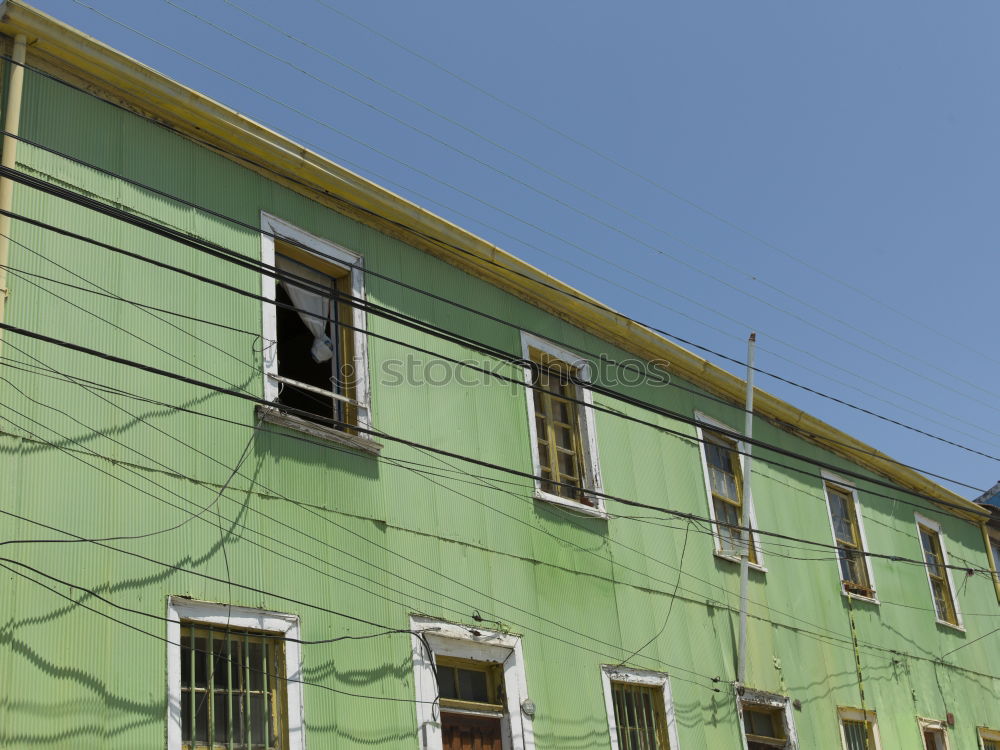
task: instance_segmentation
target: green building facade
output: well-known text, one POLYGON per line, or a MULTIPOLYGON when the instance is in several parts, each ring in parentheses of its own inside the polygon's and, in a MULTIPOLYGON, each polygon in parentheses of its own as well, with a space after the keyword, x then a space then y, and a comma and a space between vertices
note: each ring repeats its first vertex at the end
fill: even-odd
POLYGON ((741 532, 723 524, 750 508, 739 381, 653 334, 587 302, 486 244, 22 5, 5 4, 6 55, 19 32, 28 38, 14 180, 0 386, 0 747, 205 748, 214 727, 217 747, 400 748, 802 748, 996 748, 1000 729, 1000 611, 985 512, 840 434, 787 425, 792 408, 760 392, 751 472, 754 561, 749 570, 746 680, 737 682, 741 532), (318 391, 295 386, 325 367, 333 380, 318 391), (667 362, 649 366, 654 348, 667 362))

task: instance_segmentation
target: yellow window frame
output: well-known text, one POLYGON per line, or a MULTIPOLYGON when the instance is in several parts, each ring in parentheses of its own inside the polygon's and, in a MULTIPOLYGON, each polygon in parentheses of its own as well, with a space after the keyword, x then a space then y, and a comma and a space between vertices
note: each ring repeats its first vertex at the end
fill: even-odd
MULTIPOLYGON (((458 669, 482 673, 485 674, 488 700, 484 702, 467 700, 460 698, 438 698, 442 710, 470 711, 480 713, 502 714, 505 710, 504 703, 504 686, 501 665, 496 663, 449 656, 435 655, 435 663, 437 672, 449 669, 456 670, 456 679, 458 669)), ((455 684, 457 689, 459 684, 457 678, 455 684)))
MULTIPOLYGON (((709 489, 711 493, 713 505, 717 502, 723 503, 735 509, 737 518, 742 519, 746 527, 751 527, 749 515, 743 513, 744 503, 743 480, 738 443, 708 428, 703 428, 702 431, 705 442, 704 450, 706 467, 709 477, 709 489), (711 471, 715 465, 710 462, 708 456, 708 443, 712 444, 725 449, 729 464, 729 473, 733 477, 736 493, 736 498, 730 498, 715 491, 711 478, 711 471)), ((757 564, 756 543, 752 532, 747 532, 748 558, 750 563, 757 564)), ((721 544, 723 531, 723 526, 733 530, 732 525, 720 520, 718 511, 713 506, 713 512, 716 516, 716 531, 721 544)), ((744 532, 733 529, 742 537, 744 532)))
MULTIPOLYGON (((870 598, 874 596, 874 591, 871 582, 865 555, 854 495, 850 490, 846 490, 832 482, 828 481, 825 484, 828 505, 831 501, 829 495, 835 495, 841 499, 846 510, 846 515, 851 535, 851 539, 844 539, 837 535, 836 523, 832 523, 834 539, 837 546, 856 556, 852 569, 858 572, 861 581, 846 580, 841 576, 842 585, 848 592, 870 598)), ((831 503, 830 510, 831 522, 834 515, 831 503)))
POLYGON ((531 346, 529 350, 533 374, 533 396, 538 458, 543 489, 561 497, 590 505, 585 493, 586 471, 582 432, 577 401, 578 389, 572 378, 578 375, 577 369, 531 346), (563 474, 560 462, 560 455, 571 455, 576 469, 576 474, 563 474), (567 431, 570 437, 571 446, 562 445, 557 433, 560 428, 567 431), (561 393, 557 394, 543 381, 542 374, 553 380, 561 393), (565 408, 569 421, 557 420, 559 404, 565 408))
POLYGON ((932 595, 936 615, 941 621, 958 626, 958 621, 954 597, 948 575, 941 544, 939 532, 919 522, 918 527, 921 534, 926 534, 931 543, 932 549, 929 551, 925 548, 921 537, 921 549, 924 554, 926 572, 931 583, 932 595), (945 612, 943 616, 938 612, 937 602, 934 598, 934 587, 936 583, 942 591, 942 600, 944 604, 945 612), (926 562, 926 554, 931 554, 939 573, 933 573, 931 565, 926 562))

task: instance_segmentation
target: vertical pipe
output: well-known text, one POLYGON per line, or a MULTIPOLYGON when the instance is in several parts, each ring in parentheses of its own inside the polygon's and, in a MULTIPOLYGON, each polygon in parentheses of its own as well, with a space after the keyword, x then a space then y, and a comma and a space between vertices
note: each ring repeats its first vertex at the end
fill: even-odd
MULTIPOLYGON (((19 130, 26 48, 26 38, 24 34, 16 34, 14 43, 8 89, 4 125, 5 134, 2 141, 0 163, 5 167, 13 168, 16 164, 17 137, 19 130)), ((11 220, 9 216, 0 214, 0 323, 5 321, 6 305, 9 294, 7 269, 9 262, 11 220)), ((8 178, 0 178, 0 210, 9 212, 12 208, 13 190, 13 181, 8 178)), ((0 333, 0 346, 2 346, 2 333, 0 333)))
POLYGON ((215 662, 213 636, 213 629, 210 627, 206 630, 207 634, 207 657, 208 663, 206 675, 207 679, 206 691, 207 699, 207 709, 208 715, 207 734, 209 747, 214 748, 215 744, 214 704, 215 700, 214 691, 215 669, 215 662))
POLYGON ((741 532, 743 540, 740 564, 740 598, 737 684, 744 685, 746 676, 747 624, 749 560, 751 538, 749 527, 750 523, 749 508, 752 502, 752 446, 754 379, 754 361, 756 334, 751 332, 748 342, 746 387, 745 422, 744 434, 746 438, 744 446, 745 458, 743 462, 743 484, 744 494, 742 503, 740 524, 743 528, 741 532))

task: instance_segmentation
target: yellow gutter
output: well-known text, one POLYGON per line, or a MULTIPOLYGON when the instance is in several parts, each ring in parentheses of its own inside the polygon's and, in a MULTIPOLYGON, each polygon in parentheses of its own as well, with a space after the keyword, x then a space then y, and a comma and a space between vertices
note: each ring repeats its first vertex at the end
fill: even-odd
MULTIPOLYGON (((22 34, 15 34, 11 57, 13 61, 10 67, 6 105, 4 115, 4 131, 12 135, 4 135, 0 149, 0 162, 4 167, 13 168, 16 163, 17 136, 19 130, 26 49, 26 37, 22 34)), ((6 214, 0 214, 0 322, 5 321, 7 302, 10 295, 8 285, 8 272, 10 247, 11 217, 6 214)), ((8 178, 0 178, 0 210, 8 212, 12 209, 13 199, 13 181, 8 178)), ((2 333, 0 333, 0 346, 2 346, 2 333)))
MULTIPOLYGON (((280 184, 437 257, 645 360, 668 360, 671 372, 737 405, 743 403, 744 381, 475 235, 340 166, 30 6, 13 0, 0 4, 0 32, 10 35, 25 34, 29 42, 29 64, 49 71, 143 115, 157 119, 181 133, 216 146, 223 155, 234 154, 262 165, 257 171, 280 184), (464 253, 442 248, 438 243, 461 248, 464 253)), ((980 522, 984 512, 975 504, 918 473, 895 463, 886 455, 760 389, 755 389, 755 412, 762 417, 783 421, 817 437, 806 439, 906 487, 958 507, 941 506, 962 517, 980 522)))

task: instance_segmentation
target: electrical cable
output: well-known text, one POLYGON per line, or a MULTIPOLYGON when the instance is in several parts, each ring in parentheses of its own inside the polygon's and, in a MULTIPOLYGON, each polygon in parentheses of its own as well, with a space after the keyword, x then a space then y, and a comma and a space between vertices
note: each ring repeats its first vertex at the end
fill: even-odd
MULTIPOLYGON (((830 636, 823 636, 821 637, 827 638, 830 636)), ((794 618, 793 616, 793 619, 802 619, 800 618, 794 618)), ((774 611, 772 607, 770 611, 774 611)), ((921 657, 914 657, 917 658, 923 658, 921 657)), ((655 558, 651 558, 649 559, 654 559, 655 561, 655 558)), ((780 624, 778 623, 773 623, 776 624, 780 624)), ((588 551, 590 550, 586 550, 584 551, 588 551)), ((648 576, 648 572, 646 575, 648 576)), ((626 546, 627 548, 627 545, 623 545, 626 546)), ((464 496, 467 497, 469 496, 464 496)), ((803 621, 806 622, 808 621, 803 621)), ((459 494, 461 494, 460 492, 459 494)), ((695 578, 697 578, 696 576, 695 578)), ((878 648, 877 646, 876 648, 878 648)))
MULTIPOLYGON (((244 259, 233 258, 232 262, 270 276, 291 281, 296 285, 308 288, 316 294, 339 300, 407 326, 471 348, 521 366, 532 364, 499 349, 480 343, 404 314, 316 285, 310 281, 265 264, 244 259)), ((0 214, 9 215, 20 220, 159 267, 164 268, 235 293, 272 304, 277 303, 264 297, 233 286, 61 228, 20 214, 0 210, 0 214)), ((685 423, 698 426, 702 424, 696 419, 590 383, 578 381, 578 385, 587 389, 685 423)), ((174 231, 161 231, 161 227, 125 213, 123 220, 217 257, 224 256, 231 251, 211 243, 200 243, 174 231)), ((898 489, 895 485, 831 466, 760 441, 748 441, 754 444, 781 454, 800 458, 813 464, 873 483, 898 489)), ((59 195, 63 190, 15 171, 0 166, 0 177, 12 173, 17 181, 33 186, 38 181, 43 191, 59 195)), ((85 205, 97 203, 97 210, 109 214, 115 214, 113 208, 66 190, 68 200, 85 205)), ((675 434, 680 433, 610 409, 615 416, 645 424, 659 431, 675 434)), ((738 432, 712 428, 717 432, 738 441, 748 442, 738 432)), ((608 408, 576 400, 586 407, 600 412, 608 408)), ((528 382, 512 381, 536 390, 540 387, 528 382)), ((490 371, 490 376, 510 380, 506 376, 490 371)), ((971 487, 981 493, 979 488, 971 487)), ((942 500, 946 504, 955 505, 942 500)))
MULTIPOLYGON (((175 133, 187 139, 203 145, 213 150, 223 152, 228 156, 242 162, 253 165, 258 168, 273 172, 274 170, 238 154, 222 149, 218 146, 209 142, 200 140, 196 137, 191 136, 186 134, 180 133, 175 129, 164 123, 147 118, 145 119, 163 128, 175 133)), ((592 300, 572 293, 568 293, 566 289, 552 285, 546 283, 533 277, 524 274, 516 271, 511 272, 521 275, 535 283, 555 290, 563 294, 568 294, 568 296, 581 301, 589 305, 593 305, 601 309, 606 309, 603 305, 599 305, 592 300)), ((25 67, 33 72, 46 77, 64 86, 80 92, 91 97, 96 97, 95 93, 75 86, 44 71, 26 66, 25 67)), ((921 403, 924 411, 918 413, 887 401, 879 397, 864 391, 859 391, 876 399, 905 410, 915 415, 928 419, 926 415, 926 410, 936 411, 950 417, 954 415, 942 411, 930 405, 921 403)), ((790 385, 797 387, 803 387, 807 392, 811 392, 821 397, 828 398, 828 395, 811 388, 801 386, 793 381, 775 375, 766 371, 758 370, 763 374, 777 379, 790 385)), ((426 235, 422 235, 427 239, 449 249, 468 255, 474 255, 463 248, 442 242, 436 238, 426 235)), ((344 203, 343 199, 314 186, 306 183, 300 183, 305 187, 311 190, 317 190, 322 193, 339 202, 344 203)), ((929 433, 915 428, 910 428, 902 423, 890 418, 883 418, 891 423, 906 427, 922 434, 937 438, 929 433)), ((686 343, 691 343, 680 337, 674 336, 673 334, 651 326, 647 326, 659 333, 666 336, 675 338, 686 343)), ((482 258, 475 256, 478 261, 498 266, 506 269, 506 267, 490 259, 482 258)), ((139 117, 143 117, 142 115, 138 115, 130 110, 128 110, 118 104, 101 99, 102 101, 139 117)), ((355 210, 359 210, 377 217, 379 216, 378 214, 355 204, 351 204, 355 210)), ((847 402, 837 398, 829 397, 835 402, 848 406, 854 406, 847 402)), ((828 373, 810 370, 812 372, 826 378, 831 379, 828 373)), ((786 358, 779 354, 771 352, 779 358, 801 367, 801 366, 786 358)), ((861 409, 862 413, 867 413, 873 416, 882 417, 868 410, 861 409)), ((715 353, 710 349, 692 344, 702 350, 711 353, 715 353)), ((941 441, 960 447, 959 444, 943 439, 941 441)), ((689 317, 690 319, 700 323, 700 320, 685 315, 685 317, 689 317)), ((936 420, 930 420, 942 426, 946 426, 936 420)), ((682 315, 684 314, 672 308, 667 308, 682 315)), ((995 433, 985 430, 991 434, 1000 436, 1000 433, 995 433)), ((650 301, 658 304, 662 304, 657 301, 650 299, 650 301)), ((589 270, 582 267, 579 268, 589 273, 589 270)), ((731 358, 722 355, 724 359, 731 360, 731 358)), ((848 386, 855 390, 858 390, 855 386, 848 386)), ((870 380, 873 384, 883 386, 870 380)), ((842 384, 847 385, 840 381, 834 381, 842 384)), ((297 180, 293 179, 294 182, 301 182, 297 180)), ((406 228, 403 224, 399 226, 406 228)), ((8 61, 13 62, 9 57, 8 61)), ((544 252, 541 248, 535 248, 538 249, 544 252)), ((948 429, 955 429, 952 426, 948 429)), ((977 427, 979 430, 984 428, 977 427)), ((178 198, 177 200, 184 200, 178 198)), ((387 220, 391 222, 393 220, 387 220)))
MULTIPOLYGON (((443 139, 404 120, 333 83, 211 21, 171 0, 162 0, 168 5, 268 57, 288 66, 313 80, 467 158, 548 199, 645 247, 650 250, 754 300, 882 361, 977 402, 982 403, 942 382, 930 378, 923 372, 902 365, 899 361, 867 348, 830 330, 791 312, 786 306, 775 304, 726 281, 703 269, 596 217, 591 213, 580 209, 487 162, 443 139)), ((337 63, 346 67, 422 108, 515 157, 547 175, 614 209, 681 244, 739 273, 749 280, 757 281, 785 297, 818 313, 872 340, 880 346, 897 352, 974 388, 989 396, 996 395, 958 374, 952 373, 862 329, 762 279, 759 275, 751 274, 619 205, 525 158, 516 152, 445 116, 400 91, 393 89, 349 66, 344 65, 341 61, 241 7, 230 0, 222 0, 227 4, 283 35, 303 44, 337 63)))
MULTIPOLYGON (((923 331, 930 331, 951 343, 957 343, 972 352, 1000 366, 1000 360, 961 341, 957 341, 952 333, 940 331, 900 310, 888 304, 882 299, 860 289, 805 260, 804 254, 789 251, 762 237, 731 220, 713 211, 625 164, 611 156, 543 120, 508 100, 498 96, 466 78, 352 16, 323 0, 313 0, 318 4, 328 9, 414 57, 424 62, 556 135, 587 151, 624 172, 642 181, 714 220, 744 235, 759 244, 772 250, 857 294, 915 324, 923 331)), ((229 0, 224 0, 227 4, 236 5, 229 0)))
MULTIPOLYGON (((333 549, 351 557, 356 560, 376 568, 376 569, 388 574, 393 575, 405 581, 414 585, 428 590, 441 595, 440 592, 436 592, 424 586, 399 575, 399 574, 379 567, 370 561, 361 557, 352 554, 331 544, 328 540, 321 540, 310 535, 295 527, 292 527, 276 518, 257 509, 253 509, 254 512, 268 519, 271 523, 275 523, 284 526, 288 527, 292 530, 304 535, 329 549, 333 549)), ((602 641, 597 637, 582 633, 573 629, 574 628, 550 620, 537 614, 522 609, 505 602, 506 605, 520 611, 533 616, 542 621, 548 622, 559 627, 563 630, 571 632, 584 637, 589 641, 593 641, 612 648, 620 648, 613 644, 602 641)), ((103 542, 103 539, 94 539, 82 537, 78 535, 73 535, 78 537, 72 540, 35 539, 25 540, 11 540, 0 544, 0 545, 14 543, 36 544, 41 543, 54 543, 62 541, 98 542, 103 542)), ((239 524, 244 530, 251 531, 258 535, 289 547, 310 557, 314 557, 316 556, 297 548, 286 541, 278 540, 257 529, 252 529, 243 524, 239 524)), ((130 449, 142 456, 148 461, 158 464, 171 473, 176 474, 176 470, 138 451, 133 447, 130 449)), ((535 632, 544 637, 553 638, 557 640, 564 640, 557 637, 539 630, 524 626, 517 623, 513 623, 530 631, 535 632)), ((18 428, 27 432, 34 438, 39 441, 52 445, 57 448, 61 448, 60 444, 55 444, 45 440, 41 437, 27 430, 22 426, 18 426, 18 428)), ((346 584, 357 587, 357 585, 336 576, 331 576, 307 565, 309 569, 319 573, 328 577, 333 577, 334 579, 346 584)), ((256 545, 287 559, 294 562, 302 562, 288 556, 275 551, 275 550, 256 543, 256 545)), ((4 407, 25 418, 37 423, 37 421, 12 408, 9 405, 0 403, 4 407)), ((143 494, 147 495, 162 502, 162 498, 154 495, 133 485, 128 485, 138 490, 143 494)), ((412 593, 408 595, 403 592, 388 586, 383 583, 378 585, 380 585, 400 595, 413 597, 412 593)), ((390 599, 381 594, 365 589, 369 593, 397 604, 403 604, 403 603, 390 599)), ((173 492, 159 483, 154 482, 152 483, 165 491, 175 495, 181 499, 187 499, 173 492)), ((347 571, 341 568, 337 568, 343 572, 351 572, 351 574, 363 578, 368 581, 374 583, 379 583, 372 579, 362 576, 359 574, 352 571, 347 571)), ((446 596, 446 597, 466 607, 471 606, 467 603, 454 597, 446 596)), ((459 610, 445 607, 457 615, 463 615, 467 610, 459 610)), ((684 671, 690 671, 683 668, 672 665, 666 665, 684 671)), ((426 600, 417 599, 426 604, 436 604, 427 600, 426 600)), ((323 558, 315 558, 318 560, 327 564, 331 564, 323 558)), ((82 426, 86 428, 86 425, 71 417, 69 417, 82 426)), ((607 655, 600 652, 595 651, 593 652, 607 658, 607 655)), ((168 502, 167 504, 179 509, 184 510, 178 506, 168 502)), ((468 586, 464 587, 474 591, 476 593, 482 593, 468 586)), ((113 441, 126 448, 120 441, 115 440, 113 441)), ((69 415, 60 410, 56 409, 58 411, 68 417, 69 415)), ((137 419, 142 419, 133 414, 129 415, 137 419)), ((28 400, 30 400, 39 405, 43 405, 29 398, 28 400)), ((4 417, 7 421, 13 423, 8 417, 4 417)), ((51 408, 56 408, 47 404, 43 404, 51 408)), ((230 579, 227 571, 227 580, 231 580, 230 579)), ((193 447, 184 443, 188 447, 193 449, 193 447)), ((204 455, 202 451, 195 450, 204 455)), ((59 435, 65 439, 67 439, 65 436, 59 435)), ((115 479, 114 475, 108 475, 115 479)), ((442 606, 438 602, 436 606, 442 606)), ((416 562, 411 559, 411 563, 416 562)), ((699 673, 693 672, 691 674, 697 674, 699 673)), ((149 536, 149 534, 145 534, 144 536, 149 536)), ((577 646, 577 644, 569 644, 572 645, 577 646)), ((230 519, 226 518, 228 522, 230 519)), ((12 387, 17 387, 12 385, 12 387)), ((100 455, 95 453, 95 455, 100 455)), ((568 641, 563 641, 568 643, 568 641)), ((108 545, 100 545, 104 546, 108 545)))
MULTIPOLYGON (((457 189, 431 174, 413 167, 330 125, 327 121, 316 118, 214 68, 116 19, 78 0, 72 0, 77 4, 88 9, 112 22, 157 44, 203 67, 220 76, 308 119, 320 126, 326 128, 398 162, 404 166, 452 189, 457 189)), ((802 350, 796 349, 832 368, 837 369, 890 391, 891 389, 879 383, 863 377, 853 370, 847 369, 839 364, 802 350)), ((698 300, 686 296, 675 290, 666 290, 671 293, 686 299, 693 304, 705 308, 708 312, 725 317, 714 308, 705 305, 698 300)), ((593 252, 573 243, 568 243, 578 249, 592 255, 601 262, 608 262, 605 256, 593 252)), ((651 283, 648 278, 635 273, 629 269, 620 267, 626 273, 636 276, 639 280, 651 283)), ((486 204, 518 221, 525 223, 522 219, 491 204, 486 204)), ((485 203, 480 197, 466 191, 460 191, 469 198, 481 203, 485 203)), ((987 402, 971 399, 984 406, 1000 411, 1000 409, 987 402)), ((537 230, 548 234, 552 234, 543 228, 532 224, 528 224, 537 230)), ((930 405, 920 403, 924 409, 941 411, 930 405)), ((743 326, 743 322, 730 317, 730 321, 743 326)), ((816 372, 823 377, 829 377, 827 373, 816 372)), ((655 304, 662 304, 658 300, 649 300, 655 304)), ((561 241, 567 241, 555 235, 552 236, 561 241)), ((776 356, 781 357, 777 352, 770 352, 776 356)), ((946 412, 940 412, 947 416, 953 416, 946 412)), ((942 387, 950 387, 942 383, 942 387)), ((763 347, 759 347, 763 350, 769 351, 763 347)), ((774 341, 781 341, 773 337, 774 341)), ((608 281, 602 277, 602 281, 608 281)), ((629 292, 635 294, 634 290, 629 292)))
MULTIPOLYGON (((31 338, 168 378, 266 406, 271 405, 266 400, 182 375, 53 338, 4 323, 0 323, 0 328, 31 338)), ((413 448, 421 449, 443 456, 493 470, 536 481, 552 481, 534 474, 450 451, 379 431, 348 424, 335 419, 324 417, 288 407, 283 407, 284 411, 337 427, 350 429, 413 448)), ((713 519, 684 512, 655 506, 595 490, 588 490, 588 494, 679 518, 714 523, 713 519)), ((818 547, 837 550, 835 545, 805 539, 757 528, 732 526, 734 529, 791 541, 804 542, 818 547)), ((866 551, 857 553, 866 556, 924 565, 924 561, 889 554, 866 551)), ((964 566, 945 565, 944 567, 966 571, 977 569, 964 566)), ((935 503, 948 505, 944 501, 929 496, 922 498, 935 503)), ((552 482, 557 485, 572 486, 561 482, 552 482)), ((909 494, 920 497, 919 493, 905 491, 909 494)), ((844 474, 851 473, 832 467, 844 474)))

